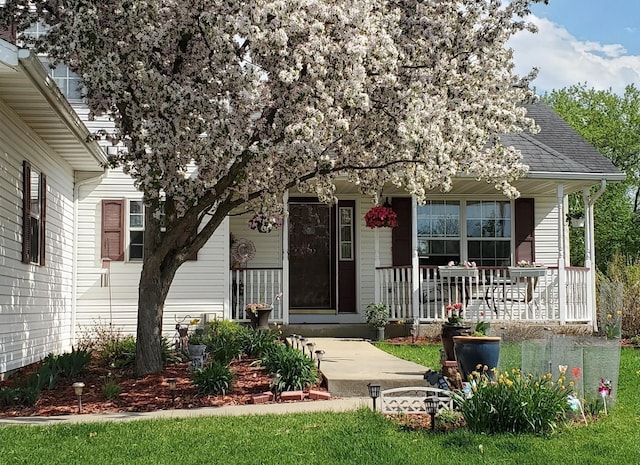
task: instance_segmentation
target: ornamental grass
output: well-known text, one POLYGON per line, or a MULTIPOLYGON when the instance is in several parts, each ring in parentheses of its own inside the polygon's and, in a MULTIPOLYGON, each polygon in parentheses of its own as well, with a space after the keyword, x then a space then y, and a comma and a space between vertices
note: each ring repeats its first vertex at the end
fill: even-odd
POLYGON ((524 374, 518 369, 502 372, 495 370, 489 372, 485 367, 484 371, 471 373, 469 384, 470 390, 457 398, 458 405, 470 430, 479 433, 526 433, 545 434, 554 431, 558 425, 566 420, 570 406, 566 398, 572 391, 572 382, 566 383, 566 378, 562 374, 554 381, 550 373, 537 378, 529 374, 524 374))

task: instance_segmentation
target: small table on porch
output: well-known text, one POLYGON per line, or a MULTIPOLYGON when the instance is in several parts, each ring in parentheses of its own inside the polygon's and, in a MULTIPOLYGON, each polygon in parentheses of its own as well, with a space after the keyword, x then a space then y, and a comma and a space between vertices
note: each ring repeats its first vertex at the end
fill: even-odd
POLYGON ((508 267, 509 274, 513 286, 514 282, 519 296, 523 291, 527 311, 532 319, 535 315, 534 314, 536 308, 540 310, 539 298, 540 294, 537 286, 539 278, 545 276, 547 272, 547 266, 518 266, 514 267, 508 267))
POLYGON ((460 266, 439 266, 440 286, 444 304, 444 296, 448 295, 449 303, 462 302, 466 305, 468 304, 471 296, 471 287, 474 281, 478 279, 479 274, 477 268, 460 266), (456 298, 460 295, 460 299, 456 298), (445 288, 447 292, 445 294, 445 288))

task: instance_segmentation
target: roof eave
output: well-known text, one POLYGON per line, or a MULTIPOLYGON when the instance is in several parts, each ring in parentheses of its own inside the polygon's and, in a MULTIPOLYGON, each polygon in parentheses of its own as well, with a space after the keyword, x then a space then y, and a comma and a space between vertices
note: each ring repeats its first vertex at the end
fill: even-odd
POLYGON ((103 167, 107 162, 107 158, 105 153, 96 142, 91 140, 93 136, 75 112, 62 93, 55 84, 33 52, 21 48, 18 53, 19 63, 31 82, 38 90, 59 117, 70 131, 78 140, 97 164, 96 168, 103 167))
POLYGON ((610 181, 622 181, 626 179, 626 175, 624 172, 612 173, 590 173, 568 172, 554 172, 530 171, 523 177, 533 178, 558 180, 583 181, 599 181, 603 180, 610 181))

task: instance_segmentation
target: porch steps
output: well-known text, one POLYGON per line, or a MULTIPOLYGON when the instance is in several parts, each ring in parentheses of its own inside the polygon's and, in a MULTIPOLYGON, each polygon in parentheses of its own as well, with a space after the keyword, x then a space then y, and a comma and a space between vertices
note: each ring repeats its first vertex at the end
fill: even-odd
POLYGON ((306 336, 310 342, 315 342, 315 350, 324 350, 325 354, 321 362, 320 369, 324 378, 329 392, 335 397, 368 397, 367 383, 379 383, 383 389, 412 386, 425 386, 423 375, 428 368, 418 364, 400 359, 378 349, 367 340, 355 338, 327 338, 306 336))
MULTIPOLYGON (((288 336, 292 334, 299 334, 309 338, 349 338, 372 339, 376 337, 376 329, 364 323, 326 323, 322 324, 318 323, 306 323, 302 324, 290 324, 282 327, 283 335, 288 336)), ((385 329, 385 338, 401 337, 410 335, 410 328, 403 325, 388 325, 385 329)))

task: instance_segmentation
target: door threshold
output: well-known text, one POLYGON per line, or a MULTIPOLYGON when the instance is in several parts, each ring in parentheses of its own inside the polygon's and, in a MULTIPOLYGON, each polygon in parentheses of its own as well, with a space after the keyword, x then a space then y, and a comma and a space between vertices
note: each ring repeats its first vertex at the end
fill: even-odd
POLYGON ((315 315, 313 314, 322 315, 336 315, 336 309, 290 309, 289 314, 300 315, 315 315))

